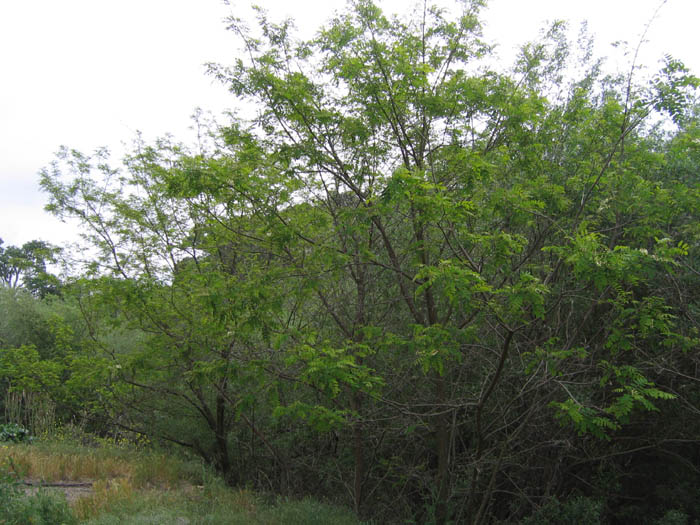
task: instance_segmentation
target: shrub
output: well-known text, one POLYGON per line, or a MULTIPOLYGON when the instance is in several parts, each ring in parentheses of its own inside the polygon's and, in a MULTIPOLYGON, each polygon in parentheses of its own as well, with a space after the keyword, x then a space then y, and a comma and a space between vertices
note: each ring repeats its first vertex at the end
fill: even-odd
POLYGON ((667 512, 662 518, 655 521, 653 525, 687 525, 688 521, 688 516, 683 512, 679 510, 674 509, 667 512))
POLYGON ((15 423, 7 423, 0 426, 0 442, 23 442, 31 440, 29 432, 27 429, 15 423))
POLYGON ((554 498, 530 516, 522 521, 523 525, 577 524, 580 525, 599 525, 602 521, 602 514, 603 506, 601 502, 590 498, 582 497, 575 497, 562 502, 554 498))

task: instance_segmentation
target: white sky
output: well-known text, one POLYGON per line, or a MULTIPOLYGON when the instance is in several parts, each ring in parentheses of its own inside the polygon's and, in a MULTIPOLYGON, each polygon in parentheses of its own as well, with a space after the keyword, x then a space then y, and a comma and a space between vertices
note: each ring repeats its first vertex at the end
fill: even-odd
MULTIPOLYGON (((168 133, 186 141, 192 113, 196 107, 218 114, 236 104, 226 89, 204 74, 206 62, 232 63, 239 45, 222 20, 231 13, 248 13, 248 1, 232 0, 230 7, 217 0, 0 0, 0 237, 8 244, 20 245, 32 239, 41 239, 58 244, 75 239, 75 226, 61 224, 42 209, 48 198, 38 190, 38 170, 49 164, 61 144, 86 152, 105 145, 116 152, 133 139, 137 129, 148 139, 168 133)), ((500 43, 501 56, 511 57, 518 44, 536 37, 545 20, 568 19, 574 27, 587 18, 590 32, 596 35, 599 54, 609 54, 609 42, 625 40, 635 47, 643 30, 662 0, 491 0, 485 14, 487 41, 500 43)), ((668 0, 651 26, 640 59, 653 70, 664 53, 672 53, 700 76, 700 50, 697 23, 700 18, 700 0, 668 0)), ((306 37, 346 2, 342 0, 257 0, 275 17, 292 16, 306 37)), ((414 2, 378 1, 387 12, 400 11, 414 2)))

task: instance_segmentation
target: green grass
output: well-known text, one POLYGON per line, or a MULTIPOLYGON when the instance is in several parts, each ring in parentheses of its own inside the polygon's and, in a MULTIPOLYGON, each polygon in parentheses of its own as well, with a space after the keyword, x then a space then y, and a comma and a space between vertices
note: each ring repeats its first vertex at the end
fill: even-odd
MULTIPOLYGON (((144 447, 102 442, 87 446, 79 444, 70 437, 65 439, 42 439, 30 444, 18 443, 0 445, 0 463, 17 472, 21 478, 51 482, 79 481, 92 483, 92 492, 70 502, 70 512, 77 522, 94 525, 157 524, 259 524, 264 525, 285 524, 320 524, 347 525, 360 523, 350 510, 308 499, 300 501, 278 499, 276 503, 270 504, 269 499, 250 491, 231 488, 199 461, 185 459, 144 447)), ((46 490, 39 496, 16 495, 27 505, 40 505, 40 498, 63 499, 63 494, 55 490, 46 490)), ((40 523, 61 523, 49 520, 40 523)), ((0 509, 0 524, 4 518, 0 509)))
POLYGON ((91 519, 80 522, 95 525, 149 524, 158 525, 165 523, 198 524, 250 524, 271 525, 275 524, 324 525, 331 523, 341 525, 359 523, 349 511, 308 500, 293 502, 282 502, 273 506, 259 504, 254 496, 249 494, 221 497, 214 501, 209 500, 205 497, 201 499, 183 498, 176 494, 145 494, 119 503, 91 519))

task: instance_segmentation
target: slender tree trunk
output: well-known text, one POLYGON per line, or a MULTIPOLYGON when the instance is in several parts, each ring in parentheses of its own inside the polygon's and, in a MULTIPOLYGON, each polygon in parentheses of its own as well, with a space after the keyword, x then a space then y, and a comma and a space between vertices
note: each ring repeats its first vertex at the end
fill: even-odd
MULTIPOLYGON (((354 477, 353 488, 354 510, 356 514, 360 514, 363 496, 363 487, 366 474, 366 465, 364 451, 364 439, 362 423, 358 421, 353 424, 352 437, 354 461, 354 477)), ((351 407, 353 411, 359 414, 361 407, 361 401, 358 393, 352 393, 351 398, 351 407)))
MULTIPOLYGON (((435 430, 437 465, 436 481, 437 485, 436 518, 436 523, 439 525, 446 523, 448 516, 448 504, 450 487, 449 470, 449 450, 450 446, 449 437, 449 422, 447 414, 441 413, 435 416, 435 430)), ((445 389, 445 379, 439 375, 436 379, 436 396, 438 405, 444 405, 446 396, 445 389)), ((444 412, 441 406, 437 410, 444 412)))
POLYGON ((228 432, 225 423, 225 417, 226 401, 223 395, 219 394, 216 399, 216 427, 215 432, 218 462, 221 470, 228 480, 231 470, 230 460, 228 450, 227 436, 228 432))

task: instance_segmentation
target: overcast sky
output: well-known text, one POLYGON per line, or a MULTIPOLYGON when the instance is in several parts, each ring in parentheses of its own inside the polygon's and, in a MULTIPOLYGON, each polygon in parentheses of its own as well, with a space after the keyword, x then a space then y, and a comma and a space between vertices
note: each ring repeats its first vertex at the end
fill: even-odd
MULTIPOLYGON (((222 20, 233 13, 246 15, 250 1, 232 0, 229 7, 219 0, 0 0, 0 237, 8 244, 18 245, 36 238, 59 244, 75 238, 75 226, 61 224, 42 210, 47 200, 38 188, 38 170, 49 164, 61 144, 87 152, 104 145, 117 152, 141 130, 148 139, 170 132, 177 138, 187 140, 190 117, 196 107, 218 114, 236 104, 224 87, 205 75, 205 62, 231 64, 236 55, 237 43, 222 20)), ((546 20, 567 19, 575 26, 587 18, 590 32, 597 36, 598 53, 608 55, 611 41, 627 40, 633 48, 662 0, 491 0, 484 14, 487 40, 500 43, 500 55, 510 61, 518 44, 536 37, 546 20)), ((700 50, 697 23, 700 18, 700 0, 668 0, 651 26, 640 59, 652 69, 658 69, 658 60, 667 52, 682 60, 700 76, 700 50)), ((345 6, 345 0, 257 0, 274 17, 293 16, 303 35, 309 35, 335 11, 345 6)), ((401 11, 409 2, 378 0, 387 12, 401 11)), ((618 60, 621 67, 629 68, 624 58, 618 60)))

